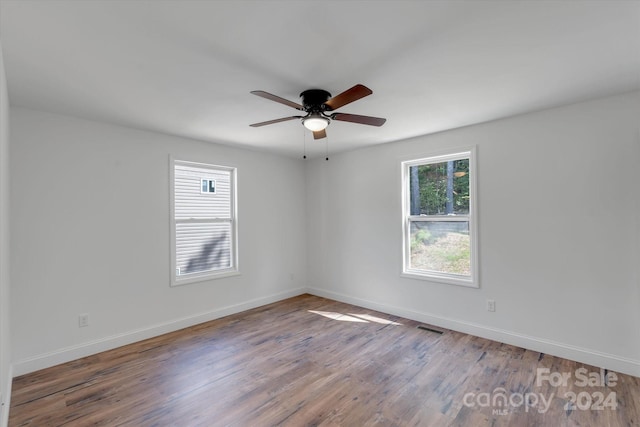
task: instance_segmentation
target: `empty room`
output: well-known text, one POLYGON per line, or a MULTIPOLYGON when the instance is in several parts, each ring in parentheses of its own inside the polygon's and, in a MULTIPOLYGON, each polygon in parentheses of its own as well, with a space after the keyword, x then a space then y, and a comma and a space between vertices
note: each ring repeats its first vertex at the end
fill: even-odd
POLYGON ((609 1, 119 0, 0 0, 0 426, 21 426, 640 426, 640 0, 609 1))

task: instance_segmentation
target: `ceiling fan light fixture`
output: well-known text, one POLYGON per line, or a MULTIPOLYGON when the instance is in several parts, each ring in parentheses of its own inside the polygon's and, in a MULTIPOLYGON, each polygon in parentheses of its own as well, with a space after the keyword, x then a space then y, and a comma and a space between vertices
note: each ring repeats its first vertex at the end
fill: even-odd
POLYGON ((313 113, 307 117, 302 120, 303 125, 309 130, 313 132, 324 130, 329 124, 329 119, 317 113, 313 113))

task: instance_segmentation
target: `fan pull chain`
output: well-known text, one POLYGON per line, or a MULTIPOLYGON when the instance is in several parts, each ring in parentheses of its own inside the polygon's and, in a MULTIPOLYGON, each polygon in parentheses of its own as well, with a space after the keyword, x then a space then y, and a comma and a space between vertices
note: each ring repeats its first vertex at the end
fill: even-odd
POLYGON ((303 159, 305 160, 307 159, 306 152, 306 135, 307 133, 305 129, 303 127, 303 159))
POLYGON ((329 160, 328 153, 329 152, 328 149, 329 138, 328 135, 325 137, 326 143, 326 156, 325 160, 327 161, 329 160))

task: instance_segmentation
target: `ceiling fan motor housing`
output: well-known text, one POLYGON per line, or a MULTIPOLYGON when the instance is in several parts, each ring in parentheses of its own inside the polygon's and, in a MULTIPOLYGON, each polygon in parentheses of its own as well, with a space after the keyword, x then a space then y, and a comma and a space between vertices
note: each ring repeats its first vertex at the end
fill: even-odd
POLYGON ((302 99, 303 105, 307 112, 319 112, 323 110, 322 105, 326 102, 331 98, 331 94, 325 90, 319 89, 312 89, 304 91, 299 95, 302 99))

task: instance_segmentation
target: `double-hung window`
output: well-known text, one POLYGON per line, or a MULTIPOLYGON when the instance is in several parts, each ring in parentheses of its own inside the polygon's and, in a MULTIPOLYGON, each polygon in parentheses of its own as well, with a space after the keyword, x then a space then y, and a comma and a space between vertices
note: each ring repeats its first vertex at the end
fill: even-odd
POLYGON ((478 287, 475 176, 475 147, 427 156, 402 162, 403 210, 403 276, 474 287, 478 287))
POLYGON ((181 161, 172 159, 171 164, 171 221, 172 253, 171 282, 172 286, 238 274, 237 246, 236 193, 236 168, 181 161))

